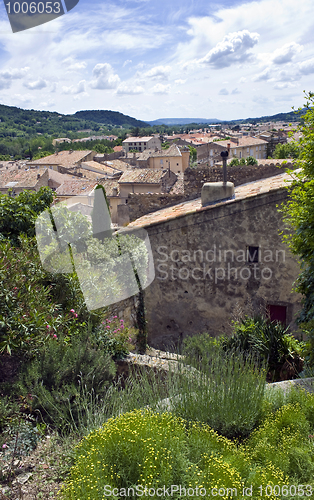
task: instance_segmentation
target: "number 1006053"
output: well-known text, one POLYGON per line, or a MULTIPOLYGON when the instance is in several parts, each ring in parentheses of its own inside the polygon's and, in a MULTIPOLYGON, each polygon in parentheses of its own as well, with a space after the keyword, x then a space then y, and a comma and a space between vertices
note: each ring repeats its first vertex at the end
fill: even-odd
POLYGON ((52 14, 61 14, 63 9, 61 2, 57 1, 53 2, 52 1, 42 2, 43 1, 36 2, 34 1, 29 3, 27 2, 12 1, 5 4, 6 5, 8 14, 52 14))

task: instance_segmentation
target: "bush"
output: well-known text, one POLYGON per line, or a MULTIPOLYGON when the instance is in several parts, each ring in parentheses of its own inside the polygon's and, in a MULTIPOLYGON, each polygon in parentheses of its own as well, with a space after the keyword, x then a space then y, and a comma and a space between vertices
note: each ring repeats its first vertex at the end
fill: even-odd
POLYGON ((22 372, 16 390, 23 394, 29 393, 32 399, 32 408, 36 415, 40 414, 46 424, 65 432, 76 429, 80 419, 85 420, 80 407, 82 395, 81 385, 83 385, 85 393, 94 394, 100 399, 106 394, 108 384, 112 381, 115 374, 115 367, 109 355, 105 353, 91 342, 87 330, 76 337, 72 344, 67 344, 61 339, 52 339, 38 352, 37 356, 28 362, 22 372))
POLYGON ((236 166, 240 165, 240 163, 239 159, 235 158, 234 158, 230 161, 229 166, 236 166))
POLYGON ((251 456, 253 460, 265 465, 271 463, 278 467, 298 483, 312 481, 314 472, 314 468, 313 445, 310 438, 310 431, 311 427, 301 406, 299 403, 291 404, 292 403, 282 406, 275 414, 269 415, 260 427, 254 431, 247 441, 246 446, 247 451, 251 456))
POLYGON ((246 164, 249 165, 254 165, 258 164, 258 161, 252 156, 248 156, 246 159, 246 164))
POLYGON ((245 353, 251 353, 259 358, 268 364, 268 378, 273 381, 293 378, 302 370, 303 364, 301 357, 303 346, 293 335, 287 333, 288 329, 278 322, 272 322, 261 316, 251 318, 246 317, 241 320, 234 323, 234 332, 231 336, 221 339, 221 344, 226 351, 237 349, 245 353))
POLYGON ((135 349, 136 339, 137 332, 135 328, 131 328, 125 325, 124 320, 115 316, 110 318, 105 319, 97 329, 95 335, 95 339, 97 343, 103 350, 111 355, 115 359, 121 359, 128 355, 130 351, 135 349))
POLYGON ((205 489, 209 497, 212 488, 225 488, 225 493, 221 490, 220 498, 229 498, 235 494, 241 496, 243 486, 253 485, 255 494, 260 483, 283 485, 286 478, 281 471, 271 466, 261 467, 254 463, 230 441, 217 435, 211 428, 195 424, 187 428, 187 423, 169 413, 158 414, 148 410, 137 410, 107 421, 105 425, 88 435, 77 447, 75 464, 70 471, 70 477, 61 490, 61 497, 65 500, 87 500, 91 498, 103 498, 105 485, 109 497, 114 488, 118 488, 121 497, 125 496, 134 497, 146 487, 150 489, 150 499, 167 496, 162 494, 164 487, 171 489, 171 485, 179 485, 171 491, 171 498, 178 499, 186 495, 183 490, 180 495, 180 487, 190 491, 189 497, 193 499, 200 496, 200 488, 205 489), (192 494, 191 489, 196 493, 192 494))

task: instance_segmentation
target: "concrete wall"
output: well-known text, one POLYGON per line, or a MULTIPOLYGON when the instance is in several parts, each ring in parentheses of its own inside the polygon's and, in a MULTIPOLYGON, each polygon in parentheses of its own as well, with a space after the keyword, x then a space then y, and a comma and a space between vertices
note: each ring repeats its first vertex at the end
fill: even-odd
POLYGON ((274 192, 260 195, 223 205, 210 207, 200 211, 146 227, 154 254, 156 274, 155 281, 144 291, 149 333, 149 344, 155 347, 164 348, 179 342, 186 336, 193 335, 207 331, 214 336, 230 332, 233 315, 240 308, 246 312, 250 306, 257 313, 269 304, 287 306, 287 320, 296 328, 294 321, 300 306, 300 296, 291 292, 293 283, 299 273, 299 265, 282 241, 279 231, 283 228, 282 218, 275 206, 284 200, 287 194, 285 189, 279 189, 274 192), (259 247, 260 262, 256 263, 247 263, 247 246, 259 247))

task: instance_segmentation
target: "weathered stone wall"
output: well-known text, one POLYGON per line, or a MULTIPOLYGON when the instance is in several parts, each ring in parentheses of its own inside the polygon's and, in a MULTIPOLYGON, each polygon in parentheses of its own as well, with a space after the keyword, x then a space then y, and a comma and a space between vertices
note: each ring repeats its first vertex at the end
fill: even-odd
POLYGON ((129 217, 131 222, 142 216, 149 213, 159 210, 159 209, 169 207, 175 205, 184 201, 186 201, 185 195, 176 195, 153 193, 155 194, 140 194, 130 193, 128 197, 128 202, 127 206, 129 210, 129 217))
MULTIPOLYGON (((129 220, 133 221, 140 217, 149 213, 187 201, 201 196, 201 188, 205 182, 217 182, 223 180, 222 167, 215 167, 199 166, 195 168, 187 168, 184 173, 184 194, 180 195, 158 194, 154 193, 150 194, 136 194, 130 193, 128 197, 128 202, 129 220)), ((273 163, 257 166, 240 166, 228 167, 228 180, 236 186, 252 181, 269 177, 282 173, 288 168, 292 168, 292 164, 288 164, 284 167, 278 167, 273 163)))
POLYGON ((138 300, 137 296, 133 296, 121 301, 108 306, 108 316, 118 316, 119 319, 123 319, 130 326, 135 326, 136 322, 136 310, 138 306, 138 300))
MULTIPOLYGON (((235 186, 276 175, 285 172, 286 168, 293 168, 290 163, 283 167, 277 167, 274 162, 265 165, 243 166, 228 166, 227 173, 228 181, 233 182, 235 186)), ((205 182, 217 182, 223 180, 222 166, 211 167, 203 166, 198 166, 198 167, 186 169, 184 173, 184 192, 188 198, 200 196, 202 187, 205 182)))
POLYGON ((279 231, 283 226, 281 216, 276 207, 283 202, 287 194, 285 188, 221 205, 209 207, 200 211, 147 227, 154 256, 156 275, 154 281, 145 291, 145 297, 149 334, 149 344, 158 348, 168 347, 181 341, 185 336, 192 335, 206 331, 215 336, 231 332, 231 321, 236 310, 252 310, 256 313, 270 304, 287 307, 287 321, 296 328, 294 321, 300 306, 300 296, 291 292, 293 283, 299 273, 299 265, 282 241, 279 231), (250 264, 247 260, 247 246, 259 247, 259 262, 250 264))

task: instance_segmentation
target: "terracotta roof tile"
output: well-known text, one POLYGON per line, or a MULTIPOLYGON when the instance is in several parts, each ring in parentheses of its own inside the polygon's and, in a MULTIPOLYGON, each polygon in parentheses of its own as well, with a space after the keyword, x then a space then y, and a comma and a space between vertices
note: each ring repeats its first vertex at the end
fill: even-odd
POLYGON ((155 184, 159 184, 164 176, 169 171, 165 172, 163 170, 141 169, 138 168, 124 172, 119 181, 120 184, 125 183, 155 184))
POLYGON ((38 181, 38 176, 41 177, 48 169, 34 170, 26 169, 28 170, 23 169, 18 170, 0 170, 0 189, 6 189, 7 187, 22 188, 24 187, 27 188, 35 187, 38 181), (10 183, 15 183, 14 186, 6 186, 10 183))
POLYGON ((56 189, 56 194, 60 196, 75 196, 83 194, 86 195, 90 193, 98 183, 94 181, 86 180, 73 180, 71 181, 66 181, 60 186, 56 189))
POLYGON ((40 165, 58 165, 66 167, 70 167, 80 161, 83 161, 84 158, 93 152, 92 150, 86 150, 84 151, 61 151, 57 154, 55 154, 36 160, 30 161, 26 164, 30 166, 33 165, 35 166, 40 165))

